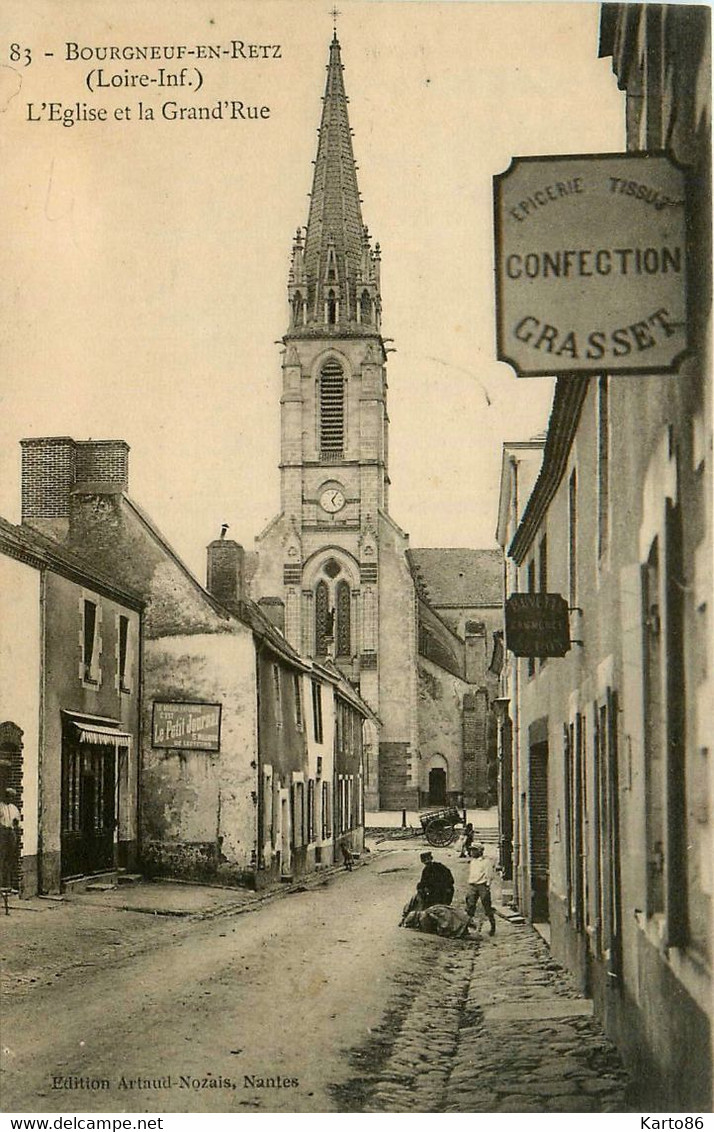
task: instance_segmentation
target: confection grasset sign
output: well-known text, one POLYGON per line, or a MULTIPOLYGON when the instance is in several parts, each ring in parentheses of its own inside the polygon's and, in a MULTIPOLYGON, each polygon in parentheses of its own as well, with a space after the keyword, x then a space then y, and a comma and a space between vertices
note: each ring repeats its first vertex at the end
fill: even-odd
POLYGON ((663 153, 514 158, 508 170, 494 177, 496 252, 497 355, 522 377, 574 373, 647 373, 675 371, 687 349, 686 298, 687 267, 686 244, 685 171, 663 153))
POLYGON ((512 593, 506 602, 506 642, 508 649, 517 656, 534 658, 563 657, 571 647, 568 603, 562 595, 554 593, 512 593))
POLYGON ((155 701, 153 705, 152 728, 152 746, 156 748, 164 748, 211 751, 216 753, 220 748, 221 705, 196 702, 161 702, 155 701))

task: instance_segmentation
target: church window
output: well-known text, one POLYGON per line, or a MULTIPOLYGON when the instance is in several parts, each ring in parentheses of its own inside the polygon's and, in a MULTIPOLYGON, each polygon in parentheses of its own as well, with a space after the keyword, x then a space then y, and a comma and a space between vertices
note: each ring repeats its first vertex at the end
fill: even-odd
POLYGON ((298 291, 293 298, 293 307, 292 311, 293 317, 293 325, 297 326, 302 323, 303 319, 302 315, 303 313, 303 300, 301 295, 298 291))
POLYGON ((372 320, 372 302, 369 294, 366 290, 362 292, 360 304, 360 312, 361 316, 360 321, 363 323, 370 323, 372 320))
POLYGON ((315 635, 316 655, 325 656, 327 652, 327 639, 332 637, 334 615, 329 605, 329 593, 327 583, 321 579, 317 584, 315 592, 315 635))
POLYGON ((328 294, 327 303, 327 322, 331 325, 335 325, 337 321, 337 300, 334 290, 330 290, 328 294))
POLYGON ((344 446, 344 420, 345 416, 344 395, 344 377, 341 365, 335 361, 328 361, 322 368, 319 385, 320 433, 320 448, 323 453, 331 455, 342 455, 344 446))
POLYGON ((329 578, 334 579, 340 574, 341 568, 338 562, 334 558, 327 561, 324 567, 324 572, 329 578))
POLYGON ((351 596, 350 587, 347 581, 343 580, 338 583, 336 589, 336 618, 337 622, 336 641, 336 655, 340 657, 347 657, 351 655, 351 638, 350 615, 351 596))

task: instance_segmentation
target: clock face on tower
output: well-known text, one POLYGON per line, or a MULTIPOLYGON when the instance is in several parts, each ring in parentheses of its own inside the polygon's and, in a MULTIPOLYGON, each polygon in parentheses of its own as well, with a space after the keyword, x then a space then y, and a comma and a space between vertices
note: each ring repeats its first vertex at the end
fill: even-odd
POLYGON ((319 501, 321 508, 329 514, 334 514, 340 511, 344 506, 346 502, 345 495, 341 489, 335 487, 331 487, 324 490, 320 496, 319 501))

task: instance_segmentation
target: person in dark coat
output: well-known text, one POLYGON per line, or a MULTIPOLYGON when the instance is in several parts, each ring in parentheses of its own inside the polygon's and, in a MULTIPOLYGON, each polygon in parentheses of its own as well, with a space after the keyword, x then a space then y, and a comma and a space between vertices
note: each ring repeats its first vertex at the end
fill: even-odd
POLYGON ((436 904, 443 905, 450 905, 453 899, 454 891, 454 880, 451 871, 444 865, 434 860, 431 852, 427 851, 421 854, 421 861, 424 866, 420 880, 417 886, 417 893, 422 897, 422 905, 424 909, 436 904))

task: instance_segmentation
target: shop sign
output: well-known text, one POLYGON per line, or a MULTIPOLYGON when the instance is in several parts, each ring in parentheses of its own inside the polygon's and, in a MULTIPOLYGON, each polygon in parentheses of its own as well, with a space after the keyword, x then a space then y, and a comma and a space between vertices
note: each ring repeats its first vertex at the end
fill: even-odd
POLYGON ((494 177, 496 265, 497 357, 512 366, 519 377, 581 373, 637 374, 675 371, 688 348, 686 292, 687 280, 685 173, 668 155, 660 153, 514 158, 508 170, 494 177))
POLYGON ((506 647, 517 656, 533 658, 562 657, 570 650, 569 614, 568 603, 559 593, 514 593, 506 600, 506 647))
POLYGON ((221 705, 195 702, 161 702, 155 701, 153 705, 152 726, 152 747, 159 748, 201 750, 217 752, 220 748, 221 705))

